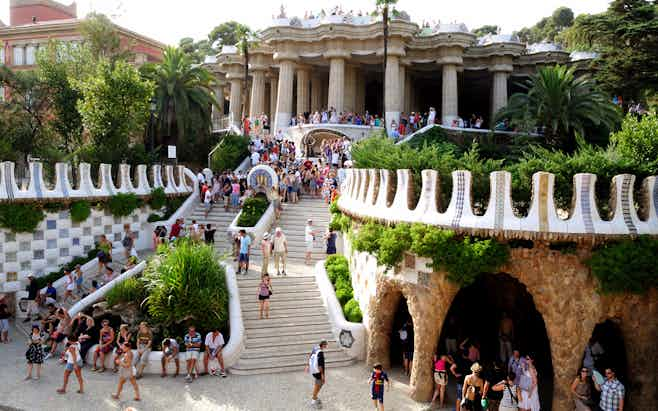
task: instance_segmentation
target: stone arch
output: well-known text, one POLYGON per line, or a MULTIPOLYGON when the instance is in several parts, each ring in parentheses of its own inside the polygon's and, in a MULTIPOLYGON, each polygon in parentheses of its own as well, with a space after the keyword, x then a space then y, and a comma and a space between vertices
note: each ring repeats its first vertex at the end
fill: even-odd
POLYGON ((301 148, 303 152, 310 156, 317 156, 320 152, 320 148, 323 141, 329 139, 345 138, 351 141, 352 139, 347 135, 339 130, 334 129, 327 127, 329 128, 315 129, 309 130, 301 139, 301 148))

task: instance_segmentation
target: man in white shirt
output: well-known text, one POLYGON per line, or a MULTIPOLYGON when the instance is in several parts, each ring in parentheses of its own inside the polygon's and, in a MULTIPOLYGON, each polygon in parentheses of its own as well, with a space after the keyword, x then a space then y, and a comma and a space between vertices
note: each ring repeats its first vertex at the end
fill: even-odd
MULTIPOLYGON (((217 327, 213 331, 208 333, 205 338, 205 353, 203 361, 205 374, 208 374, 208 366, 210 359, 214 359, 216 358, 220 366, 220 375, 225 378, 227 376, 225 370, 222 353, 222 350, 225 343, 222 334, 217 327)), ((212 369, 210 374, 216 376, 216 370, 212 369)))
POLYGON ((282 231, 280 227, 275 228, 275 234, 273 240, 273 253, 275 266, 277 271, 277 275, 286 275, 285 268, 286 270, 286 256, 288 251, 287 242, 286 238, 282 231), (283 268, 281 273, 280 268, 283 268))
POLYGON ((251 155, 251 162, 252 166, 255 166, 259 164, 260 160, 260 153, 259 155, 258 151, 254 151, 251 155))
POLYGON ((279 129, 276 134, 276 140, 279 142, 283 141, 283 139, 284 137, 281 129, 279 129))
POLYGON ((205 183, 205 177, 201 171, 197 174, 197 177, 199 185, 201 185, 205 183))
POLYGON ((305 243, 306 249, 305 262, 307 265, 311 263, 311 256, 313 248, 313 244, 315 239, 315 233, 314 229, 312 225, 312 220, 308 218, 305 230, 305 243))

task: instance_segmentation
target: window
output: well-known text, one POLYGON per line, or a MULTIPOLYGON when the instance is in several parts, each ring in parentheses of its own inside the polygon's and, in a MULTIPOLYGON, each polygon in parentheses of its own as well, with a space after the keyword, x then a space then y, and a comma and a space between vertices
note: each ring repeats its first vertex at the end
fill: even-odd
POLYGON ((34 45, 29 45, 26 47, 25 56, 25 64, 28 65, 34 65, 36 62, 36 55, 37 47, 34 45))
POLYGON ((5 64, 5 51, 4 47, 1 47, 0 45, 0 64, 5 64))
POLYGON ((15 46, 13 50, 13 65, 17 65, 16 66, 25 64, 24 59, 24 50, 23 46, 15 46))

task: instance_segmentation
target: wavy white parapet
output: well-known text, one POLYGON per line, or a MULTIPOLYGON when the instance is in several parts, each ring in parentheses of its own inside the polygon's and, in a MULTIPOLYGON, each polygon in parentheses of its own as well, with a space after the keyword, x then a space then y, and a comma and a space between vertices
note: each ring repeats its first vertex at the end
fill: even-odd
POLYGON ((410 170, 396 170, 397 181, 392 202, 388 203, 391 186, 390 172, 386 170, 347 169, 341 197, 338 204, 340 209, 350 215, 361 218, 370 218, 390 223, 405 222, 411 223, 418 222, 467 232, 495 234, 528 239, 538 238, 555 239, 573 237, 658 235, 658 185, 656 176, 647 177, 642 184, 643 197, 636 201, 633 191, 635 176, 627 174, 615 176, 612 181, 611 198, 613 213, 611 220, 601 218, 595 202, 595 175, 584 173, 574 175, 574 197, 568 220, 559 216, 554 197, 555 176, 551 173, 537 172, 532 176, 532 199, 527 217, 518 217, 513 210, 511 191, 511 173, 504 171, 493 172, 490 176, 490 195, 485 215, 474 214, 471 198, 472 177, 470 171, 458 170, 452 172, 453 187, 449 203, 445 212, 438 212, 437 201, 440 189, 438 172, 431 170, 423 170, 420 197, 414 208, 410 208, 413 183, 410 170), (635 204, 640 204, 642 216, 636 211, 635 204))
POLYGON ((11 162, 0 162, 0 201, 29 200, 61 200, 66 199, 108 197, 120 193, 134 193, 140 195, 149 195, 152 188, 163 187, 167 194, 184 194, 193 192, 193 188, 186 181, 186 168, 182 166, 173 167, 169 165, 165 167, 166 179, 166 186, 163 182, 161 166, 157 165, 152 166, 152 181, 149 182, 146 165, 136 165, 137 174, 134 182, 131 172, 131 166, 123 163, 119 167, 118 182, 113 181, 112 165, 102 163, 99 167, 99 180, 97 185, 92 181, 91 172, 91 165, 87 163, 79 163, 77 185, 74 185, 70 176, 71 166, 67 163, 56 163, 54 177, 52 183, 46 182, 44 177, 43 164, 39 162, 29 162, 29 178, 25 187, 19 186, 15 171, 15 164, 11 162))

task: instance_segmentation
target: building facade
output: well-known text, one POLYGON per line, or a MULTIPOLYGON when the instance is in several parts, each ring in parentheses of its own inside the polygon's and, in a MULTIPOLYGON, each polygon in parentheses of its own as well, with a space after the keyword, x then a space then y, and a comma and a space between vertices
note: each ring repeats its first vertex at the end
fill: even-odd
POLYGON ((405 12, 396 13, 389 26, 388 59, 386 74, 382 71, 383 35, 381 16, 358 16, 339 13, 301 18, 288 18, 282 10, 271 26, 260 32, 258 46, 250 51, 248 96, 243 96, 244 58, 235 47, 224 47, 217 57, 209 60, 221 80, 218 92, 229 101, 228 118, 237 125, 242 115, 253 117, 266 113, 277 129, 287 128, 293 115, 332 108, 336 111, 385 115, 388 128, 392 120, 399 121, 401 113, 427 112, 430 106, 437 109, 437 121, 449 126, 458 118, 466 118, 472 114, 484 117, 487 125, 497 110, 506 105, 508 96, 519 89, 517 83, 537 70, 540 66, 559 64, 577 64, 585 70, 594 55, 586 53, 568 53, 555 44, 525 45, 512 35, 489 35, 479 38, 468 30, 464 24, 439 24, 434 27, 421 27, 410 21, 405 12))

